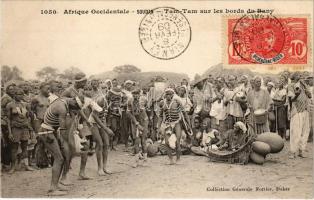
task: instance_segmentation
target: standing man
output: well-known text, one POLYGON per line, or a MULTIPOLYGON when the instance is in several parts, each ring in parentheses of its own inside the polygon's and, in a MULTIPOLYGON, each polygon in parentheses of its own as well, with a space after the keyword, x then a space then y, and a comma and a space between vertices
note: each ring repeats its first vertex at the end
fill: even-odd
MULTIPOLYGON (((120 133, 122 137, 123 136, 125 144, 125 149, 127 152, 128 144, 128 139, 131 133, 131 123, 130 119, 127 114, 127 110, 128 102, 132 100, 133 96, 132 95, 132 88, 134 84, 134 82, 130 80, 126 80, 124 84, 124 88, 122 91, 123 94, 122 99, 121 112, 122 110, 121 123, 121 129, 120 133)), ((118 141, 120 137, 118 134, 115 136, 114 143, 118 143, 118 141)), ((134 141, 133 135, 131 135, 131 136, 134 141)))
POLYGON ((289 101, 291 118, 290 123, 290 149, 291 153, 290 157, 291 159, 296 158, 297 155, 301 157, 301 158, 305 158, 304 152, 306 148, 306 146, 310 131, 309 116, 308 105, 311 98, 311 93, 308 88, 306 84, 300 79, 300 72, 295 72, 291 78, 292 85, 288 89, 288 97, 289 101))
MULTIPOLYGON (((108 106, 109 104, 108 111, 108 116, 107 121, 108 119, 108 124, 109 128, 113 131, 115 135, 117 134, 118 136, 120 129, 121 110, 122 98, 122 94, 120 89, 116 87, 113 87, 112 89, 108 91, 107 100, 108 98, 108 106)), ((110 147, 112 150, 113 146, 113 137, 110 137, 110 147)))
POLYGON ((141 92, 139 88, 137 88, 132 91, 133 99, 132 97, 129 101, 128 99, 127 113, 128 117, 131 121, 132 136, 134 139, 134 146, 135 162, 133 166, 133 167, 137 167, 139 163, 140 157, 140 143, 142 150, 144 163, 145 162, 147 161, 147 150, 146 141, 148 133, 148 117, 146 113, 145 107, 146 105, 141 104, 140 99, 140 92, 141 92))
MULTIPOLYGON (((44 82, 42 83, 41 83, 39 88, 40 90, 39 94, 34 97, 31 101, 31 109, 33 113, 34 117, 33 123, 33 127, 36 133, 39 132, 42 122, 43 124, 44 115, 49 105, 50 104, 48 99, 49 95, 49 83, 45 82, 44 82)), ((44 143, 40 140, 38 138, 35 150, 36 164, 39 167, 48 166, 49 164, 48 158, 46 153, 45 150, 44 143)))
POLYGON ((60 97, 60 93, 62 88, 62 83, 55 80, 54 80, 50 81, 49 95, 48 98, 49 104, 52 103, 52 102, 60 97))
MULTIPOLYGON (((63 97, 72 98, 76 98, 79 96, 83 96, 82 92, 87 83, 87 79, 85 74, 83 73, 77 73, 74 78, 74 84, 73 84, 66 89, 61 95, 63 97)), ((67 155, 65 155, 65 168, 62 175, 61 180, 61 184, 66 185, 72 185, 72 184, 67 178, 67 174, 69 170, 72 157, 73 156, 71 151, 66 151, 67 155)), ((80 170, 79 174, 80 180, 89 180, 90 178, 85 175, 85 169, 87 161, 88 156, 87 152, 83 152, 85 153, 81 153, 81 163, 80 170)), ((80 109, 76 111, 78 112, 73 112, 71 113, 72 123, 82 120, 88 121, 87 117, 86 116, 82 109, 80 109)), ((67 135, 64 139, 66 143, 68 143, 73 142, 68 140, 68 136, 67 135)), ((88 125, 90 126, 92 125, 88 122, 88 125)))
POLYGON ((98 106, 92 106, 92 111, 89 118, 89 121, 93 124, 91 129, 94 139, 96 143, 96 155, 98 167, 98 176, 102 176, 106 174, 111 174, 111 171, 108 170, 107 165, 109 146, 109 140, 110 136, 114 136, 114 133, 107 127, 106 118, 106 114, 108 107, 108 105, 106 99, 102 96, 98 96, 95 100, 98 106))
POLYGON ((234 125, 237 121, 243 121, 244 113, 240 104, 239 99, 236 98, 236 96, 237 92, 241 91, 240 89, 236 87, 236 77, 233 75, 229 75, 228 77, 227 88, 225 88, 224 93, 224 106, 226 106, 227 118, 226 120, 227 130, 232 129, 233 129, 234 125))
POLYGON ((10 167, 11 161, 11 142, 9 142, 8 133, 8 120, 9 122, 8 116, 8 112, 6 109, 7 104, 8 104, 13 101, 14 101, 14 94, 16 86, 16 84, 15 83, 11 83, 6 86, 5 93, 1 98, 1 138, 2 136, 1 145, 1 161, 6 167, 10 167))
MULTIPOLYGON (((66 189, 58 185, 62 170, 65 170, 64 174, 68 173, 69 159, 69 155, 71 155, 69 146, 68 139, 71 129, 71 124, 68 123, 71 113, 76 112, 81 109, 84 100, 84 96, 78 96, 74 98, 59 98, 50 104, 45 113, 43 122, 41 126, 40 135, 40 139, 44 142, 45 146, 52 155, 54 159, 52 170, 52 176, 50 189, 47 193, 52 196, 57 196, 66 195, 66 189)), ((60 182, 61 184, 66 185, 71 185, 64 177, 60 182)))
POLYGON ((181 125, 182 117, 185 117, 186 122, 190 125, 188 120, 188 117, 181 103, 178 99, 174 98, 173 98, 175 93, 173 89, 169 88, 168 87, 165 91, 165 99, 160 103, 161 108, 160 117, 158 121, 158 128, 161 133, 165 138, 166 144, 168 148, 167 147, 167 152, 170 162, 171 165, 175 164, 172 157, 172 151, 169 145, 169 139, 172 134, 176 134, 176 162, 180 161, 181 149, 180 145, 181 135, 182 130, 181 125), (171 134, 166 134, 166 129, 171 130, 171 134))
MULTIPOLYGON (((259 109, 264 109, 262 110, 268 111, 270 110, 270 106, 272 102, 272 100, 268 92, 265 90, 261 88, 262 78, 258 76, 254 77, 254 89, 249 91, 248 93, 247 100, 251 115, 251 119, 255 118, 254 117, 254 112, 259 109)), ((255 130, 257 134, 260 134, 264 132, 269 132, 269 124, 267 119, 265 123, 260 124, 255 122, 255 119, 254 121, 256 126, 256 130, 255 130)))

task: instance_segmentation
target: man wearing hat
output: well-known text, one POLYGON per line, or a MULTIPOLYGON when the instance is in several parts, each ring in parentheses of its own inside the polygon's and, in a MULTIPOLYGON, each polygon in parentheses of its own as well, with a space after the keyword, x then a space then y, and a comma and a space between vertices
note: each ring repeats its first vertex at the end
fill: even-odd
POLYGON ((169 88, 168 87, 165 91, 165 98, 160 104, 161 109, 159 118, 158 123, 158 128, 160 133, 164 136, 166 143, 167 147, 168 145, 167 153, 170 161, 170 165, 175 164, 172 157, 172 151, 169 145, 169 139, 174 132, 176 136, 176 146, 175 144, 176 152, 176 161, 180 161, 181 149, 180 144, 182 128, 181 127, 182 118, 184 117, 187 124, 190 126, 187 114, 184 110, 184 109, 181 103, 178 99, 173 98, 173 97, 175 93, 173 89, 169 88), (170 129, 172 133, 171 135, 167 134, 165 134, 165 129, 170 129))
POLYGON ((205 96, 203 91, 204 85, 204 81, 205 83, 206 78, 204 78, 198 77, 198 78, 194 80, 194 85, 193 83, 194 89, 194 94, 196 105, 197 105, 194 111, 194 113, 200 115, 203 119, 203 116, 201 116, 201 112, 204 106, 205 100, 205 96))
POLYGON ((61 96, 66 97, 70 97, 68 98, 75 96, 81 92, 85 86, 87 82, 87 79, 85 74, 83 73, 77 73, 74 78, 74 84, 69 87, 63 92, 61 96))
MULTIPOLYGON (((74 84, 73 84, 66 89, 65 90, 61 95, 61 97, 74 98, 79 99, 76 97, 82 96, 84 100, 83 91, 84 88, 87 83, 87 79, 85 74, 81 72, 78 72, 74 77, 74 84)), ((72 185, 72 183, 68 181, 67 174, 70 167, 70 163, 72 159, 73 156, 71 151, 67 151, 68 155, 65 156, 66 158, 65 166, 63 172, 61 179, 61 183, 65 185, 72 185)), ((88 119, 82 109, 78 109, 77 112, 72 113, 71 117, 74 123, 79 121, 82 120, 86 121, 89 126, 91 126, 91 125, 88 121, 88 119)), ((87 161, 88 156, 86 152, 82 153, 81 154, 81 158, 80 175, 80 179, 83 180, 89 179, 89 178, 85 176, 85 168, 87 161)), ((66 143, 72 142, 74 141, 69 141, 65 140, 66 143)))
POLYGON ((133 167, 137 167, 139 163, 141 157, 140 154, 140 143, 141 145, 144 163, 145 162, 147 161, 147 150, 146 141, 148 133, 148 117, 145 108, 146 105, 141 103, 140 99, 140 95, 141 91, 139 88, 135 88, 132 92, 132 98, 128 100, 128 104, 126 114, 127 112, 128 117, 131 121, 132 138, 134 139, 134 146, 135 162, 133 166, 133 167))

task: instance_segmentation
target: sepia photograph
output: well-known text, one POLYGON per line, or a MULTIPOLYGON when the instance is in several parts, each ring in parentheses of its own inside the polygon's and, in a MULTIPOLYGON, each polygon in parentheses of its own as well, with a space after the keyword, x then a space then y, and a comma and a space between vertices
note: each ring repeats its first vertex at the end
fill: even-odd
POLYGON ((314 105, 313 40, 313 0, 258 0, 254 1, 226 0, 172 0, 164 1, 142 0, 137 1, 37 0, 2 0, 0 4, 1 118, 1 143, 0 198, 86 198, 187 199, 314 199, 313 158, 314 105))

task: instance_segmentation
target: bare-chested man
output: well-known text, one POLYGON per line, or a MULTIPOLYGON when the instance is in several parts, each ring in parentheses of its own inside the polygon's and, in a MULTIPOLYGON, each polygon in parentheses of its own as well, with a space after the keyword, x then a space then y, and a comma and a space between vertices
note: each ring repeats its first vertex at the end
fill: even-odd
POLYGON ((141 92, 139 88, 137 88, 132 91, 133 98, 132 98, 128 101, 127 112, 128 117, 131 121, 132 133, 132 138, 134 138, 134 146, 135 162, 133 166, 133 167, 137 167, 139 163, 141 157, 140 154, 140 143, 142 150, 144 163, 146 163, 147 159, 147 150, 146 141, 148 133, 148 117, 145 108, 145 103, 140 101, 140 92, 141 92))
MULTIPOLYGON (((168 87, 165 91, 165 99, 160 103, 161 108, 160 117, 158 123, 158 128, 161 133, 165 137, 166 145, 168 146, 167 153, 170 160, 170 165, 175 164, 173 160, 172 155, 171 149, 169 146, 169 139, 171 135, 167 134, 165 134, 165 130, 169 128, 172 130, 172 135, 174 131, 175 132, 176 138, 176 159, 177 163, 180 159, 181 151, 180 143, 181 137, 181 132, 182 130, 180 122, 181 122, 184 116, 186 120, 188 117, 181 103, 178 99, 174 98, 173 97, 175 93, 173 89, 169 88, 168 87)), ((188 119, 187 122, 188 123, 188 119)))
MULTIPOLYGON (((69 170, 65 167, 68 167, 67 162, 66 164, 67 157, 70 153, 70 149, 68 141, 69 135, 69 131, 71 124, 70 113, 80 110, 83 104, 84 98, 83 96, 78 96, 74 98, 59 98, 52 102, 45 113, 44 117, 44 121, 41 126, 40 135, 40 139, 44 142, 45 146, 50 152, 54 158, 54 161, 52 169, 52 177, 49 195, 55 196, 67 194, 62 187, 58 185, 62 170, 69 170)), ((63 180, 63 185, 69 185, 64 182, 64 179, 60 181, 60 184, 63 180)))
MULTIPOLYGON (((82 95, 83 91, 84 88, 87 83, 87 79, 85 74, 83 73, 77 73, 75 76, 74 84, 67 88, 61 95, 63 97, 74 98, 80 95, 82 95)), ((67 175, 68 171, 70 167, 70 163, 73 155, 72 155, 71 151, 67 152, 69 153, 66 157, 66 161, 65 170, 63 170, 63 173, 61 179, 61 183, 65 185, 72 185, 72 183, 68 180, 67 175)), ((82 180, 87 180, 91 179, 91 178, 85 175, 85 169, 87 161, 88 156, 87 152, 83 152, 85 153, 81 153, 81 162, 79 175, 79 179, 82 180)), ((82 109, 80 109, 76 112, 73 112, 71 115, 72 120, 75 120, 88 121, 87 117, 86 116, 82 109)), ((88 125, 90 126, 92 125, 88 122, 88 125)), ((70 141, 65 141, 68 142, 70 141)))

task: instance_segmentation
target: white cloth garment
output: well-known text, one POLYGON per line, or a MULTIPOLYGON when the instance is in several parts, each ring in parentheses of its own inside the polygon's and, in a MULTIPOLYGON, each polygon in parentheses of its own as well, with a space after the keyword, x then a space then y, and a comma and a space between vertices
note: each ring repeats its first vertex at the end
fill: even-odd
POLYGON ((310 131, 309 120, 309 114, 308 110, 303 112, 298 113, 294 114, 291 118, 290 125, 290 149, 291 153, 298 153, 300 149, 302 151, 304 151, 305 150, 310 131))

